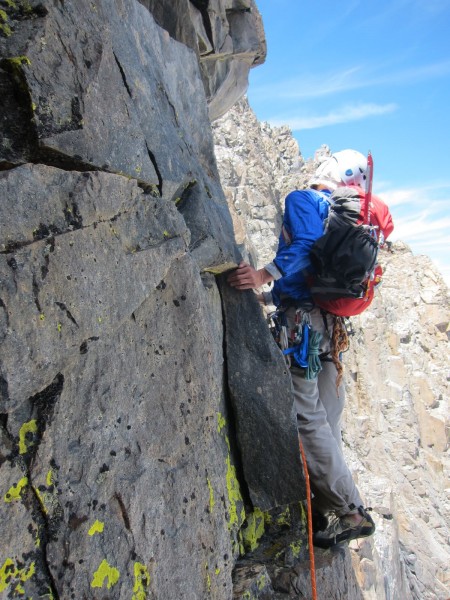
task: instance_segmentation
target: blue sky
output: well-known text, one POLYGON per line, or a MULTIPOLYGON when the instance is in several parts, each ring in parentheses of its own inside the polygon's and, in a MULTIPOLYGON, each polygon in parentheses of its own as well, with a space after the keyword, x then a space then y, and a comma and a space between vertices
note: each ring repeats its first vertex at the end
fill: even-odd
POLYGON ((290 126, 305 158, 311 157, 322 144, 327 144, 334 151, 352 147, 365 153, 370 149, 374 158, 374 191, 387 201, 393 214, 396 228, 390 239, 401 239, 409 244, 414 253, 430 255, 450 285, 450 0, 380 0, 376 1, 343 0, 339 2, 328 0, 255 0, 263 18, 268 47, 267 62, 251 71, 248 95, 250 104, 260 120, 276 125, 286 124, 290 126))

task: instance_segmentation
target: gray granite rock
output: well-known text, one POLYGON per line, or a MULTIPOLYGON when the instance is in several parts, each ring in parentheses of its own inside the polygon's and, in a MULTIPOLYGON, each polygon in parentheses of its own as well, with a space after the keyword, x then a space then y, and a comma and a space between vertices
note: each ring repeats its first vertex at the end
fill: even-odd
POLYGON ((226 283, 226 276, 222 276, 220 288, 223 300, 225 321, 225 336, 229 393, 235 414, 237 434, 245 479, 253 505, 263 511, 278 505, 285 505, 305 499, 304 479, 302 473, 291 380, 283 357, 270 334, 253 291, 238 292, 226 283))
POLYGON ((210 118, 214 120, 226 113, 248 88, 248 75, 250 68, 263 63, 266 55, 266 42, 261 17, 254 0, 179 0, 175 2, 166 0, 140 0, 152 13, 157 23, 169 32, 171 36, 189 46, 199 55, 203 81, 208 101, 210 118))
POLYGON ((71 173, 44 166, 24 166, 3 173, 1 179, 7 201, 2 208, 1 226, 6 252, 0 256, 3 308, 8 315, 2 348, 2 375, 8 383, 8 394, 3 400, 7 409, 17 405, 21 398, 34 394, 50 383, 54 376, 80 352, 80 347, 92 339, 107 335, 142 304, 163 278, 173 260, 185 253, 188 237, 185 223, 171 202, 143 194, 135 182, 119 176, 102 173, 71 173), (15 214, 14 221, 8 220, 8 215, 15 214))
MULTIPOLYGON (((32 115, 29 125, 29 138, 38 144, 38 158, 59 163, 69 160, 79 165, 89 165, 135 178, 170 196, 185 179, 199 173, 198 160, 203 161, 210 169, 214 168, 213 151, 210 137, 201 134, 197 124, 206 121, 206 108, 196 55, 185 46, 174 42, 165 31, 156 25, 150 13, 137 2, 125 3, 117 0, 112 11, 109 2, 96 2, 94 11, 90 2, 79 0, 49 7, 46 15, 36 19, 27 40, 13 34, 4 44, 2 66, 27 98, 32 115), (83 28, 79 29, 80 11, 83 15, 83 28)), ((12 162, 14 156, 3 146, 0 160, 12 162)))
MULTIPOLYGON (((0 1, 0 77, 2 137, 0 147, 0 509, 1 524, 0 585, 1 597, 124 598, 231 599, 232 571, 238 554, 245 551, 242 534, 251 499, 269 507, 303 491, 299 481, 286 492, 274 489, 276 464, 263 471, 247 469, 268 426, 260 416, 252 429, 236 427, 236 418, 254 392, 253 382, 267 379, 274 347, 261 357, 255 353, 240 368, 248 371, 250 387, 238 395, 235 359, 241 355, 243 339, 256 331, 267 337, 265 322, 249 320, 239 339, 228 338, 225 353, 223 313, 232 326, 238 311, 250 315, 256 307, 246 294, 227 311, 227 292, 220 295, 215 276, 239 261, 230 217, 218 174, 198 52, 159 27, 147 7, 134 0, 69 0, 39 4, 36 0, 0 1), (226 379, 228 361, 231 368, 235 414, 231 409, 226 379)), ((199 34, 206 41, 208 27, 197 22, 204 3, 179 3, 173 5, 177 15, 195 14, 199 34)), ((292 426, 287 400, 270 413, 270 430, 292 426)), ((250 6, 238 0, 213 6, 220 21, 229 10, 245 11, 250 6)), ((278 445, 291 476, 298 466, 289 460, 297 439, 278 445)), ((241 54, 256 38, 238 27, 241 54)), ((216 24, 216 40, 227 34, 227 22, 216 24)), ((284 379, 278 365, 273 384, 284 379)), ((267 401, 273 401, 274 390, 268 385, 267 401)))

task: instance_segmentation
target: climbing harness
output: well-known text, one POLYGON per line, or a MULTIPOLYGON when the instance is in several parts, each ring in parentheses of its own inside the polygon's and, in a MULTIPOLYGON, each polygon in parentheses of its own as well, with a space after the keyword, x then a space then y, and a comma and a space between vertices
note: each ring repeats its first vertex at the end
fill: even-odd
POLYGON ((308 542, 310 562, 311 589, 312 591, 312 600, 317 600, 317 592, 315 568, 315 562, 313 541, 312 512, 311 493, 309 475, 306 458, 302 442, 299 435, 299 444, 303 467, 306 485, 307 507, 308 542))
POLYGON ((286 308, 281 308, 268 316, 272 324, 270 327, 275 340, 284 354, 288 367, 299 367, 305 370, 305 379, 314 379, 322 369, 320 351, 320 346, 322 339, 322 334, 313 330, 311 326, 311 320, 309 312, 300 308, 296 310, 295 317, 295 325, 293 329, 289 328, 285 314, 286 308), (291 362, 293 357, 294 363, 291 362))

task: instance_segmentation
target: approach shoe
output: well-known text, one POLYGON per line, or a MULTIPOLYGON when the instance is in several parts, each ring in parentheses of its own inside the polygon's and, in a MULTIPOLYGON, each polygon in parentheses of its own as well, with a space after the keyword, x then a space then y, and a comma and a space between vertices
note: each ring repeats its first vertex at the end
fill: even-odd
POLYGON ((375 530, 375 525, 373 520, 366 510, 362 506, 358 508, 358 513, 362 516, 362 520, 357 525, 345 516, 339 517, 335 517, 331 519, 329 525, 322 531, 315 532, 313 536, 313 542, 314 546, 325 549, 354 539, 371 536, 375 530))

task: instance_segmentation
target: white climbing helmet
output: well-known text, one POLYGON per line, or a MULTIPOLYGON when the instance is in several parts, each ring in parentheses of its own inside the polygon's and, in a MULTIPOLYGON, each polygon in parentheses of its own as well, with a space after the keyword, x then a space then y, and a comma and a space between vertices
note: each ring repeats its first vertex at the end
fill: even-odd
POLYGON ((367 164, 367 158, 358 151, 347 149, 335 153, 320 164, 313 176, 309 181, 309 185, 324 185, 329 189, 334 190, 340 185, 358 185, 364 187, 366 178, 367 164))
POLYGON ((338 170, 340 178, 345 185, 356 185, 364 187, 366 179, 367 165, 367 158, 359 152, 355 150, 347 149, 333 154, 331 158, 334 158, 337 162, 338 170))

